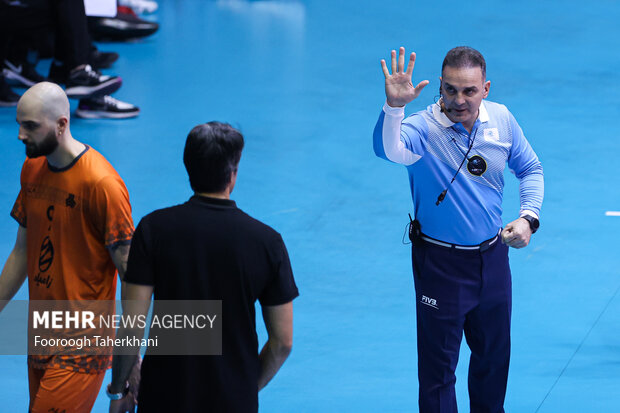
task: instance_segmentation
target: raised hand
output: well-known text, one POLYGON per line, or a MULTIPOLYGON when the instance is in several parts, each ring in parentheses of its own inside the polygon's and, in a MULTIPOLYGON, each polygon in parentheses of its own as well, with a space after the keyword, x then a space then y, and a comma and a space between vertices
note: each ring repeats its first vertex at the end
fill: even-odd
POLYGON ((392 74, 389 73, 385 60, 381 59, 381 64, 385 78, 385 91, 388 105, 394 107, 402 107, 417 98, 424 87, 429 84, 429 80, 423 80, 414 87, 412 83, 412 75, 415 64, 416 57, 416 53, 411 53, 409 60, 409 64, 405 72, 404 61, 405 51, 404 47, 400 47, 398 58, 398 67, 397 65, 395 49, 391 51, 391 64, 392 74))

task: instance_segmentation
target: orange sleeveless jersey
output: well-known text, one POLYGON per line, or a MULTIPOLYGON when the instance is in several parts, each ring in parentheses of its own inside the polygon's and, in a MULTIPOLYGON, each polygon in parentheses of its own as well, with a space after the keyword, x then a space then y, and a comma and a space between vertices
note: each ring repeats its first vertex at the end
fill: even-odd
MULTIPOLYGON (((116 269, 108 249, 120 244, 129 244, 134 231, 128 192, 120 176, 103 156, 87 145, 85 150, 68 167, 57 169, 50 166, 45 157, 26 159, 21 172, 21 189, 11 214, 27 232, 27 269, 30 300, 114 300, 116 291, 116 269)), ((29 364, 36 368, 65 368, 82 372, 95 372, 104 370, 108 367, 110 356, 29 356, 29 364)))

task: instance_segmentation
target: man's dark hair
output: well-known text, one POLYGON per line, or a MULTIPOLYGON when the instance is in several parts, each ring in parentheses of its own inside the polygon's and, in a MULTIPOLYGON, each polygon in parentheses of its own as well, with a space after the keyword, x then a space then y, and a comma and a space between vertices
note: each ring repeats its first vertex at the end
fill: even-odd
POLYGON ((442 68, 442 74, 445 67, 448 66, 456 68, 471 67, 480 67, 482 72, 483 79, 486 79, 486 63, 484 58, 480 52, 470 47, 464 46, 460 46, 452 49, 447 53, 443 61, 442 68))
POLYGON ((230 182, 232 173, 237 170, 245 140, 240 132, 227 123, 213 121, 198 125, 191 130, 186 141, 183 160, 188 173, 191 187, 195 192, 212 193, 222 192, 230 182))

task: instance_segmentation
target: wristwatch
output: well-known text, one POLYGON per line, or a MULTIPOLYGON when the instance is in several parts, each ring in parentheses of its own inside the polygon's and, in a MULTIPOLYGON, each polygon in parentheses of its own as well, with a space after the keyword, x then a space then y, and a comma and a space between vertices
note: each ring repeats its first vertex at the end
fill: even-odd
POLYGON ((529 224, 533 235, 539 228, 540 226, 540 223, 538 219, 533 217, 530 215, 524 215, 519 218, 521 218, 525 219, 529 224))
POLYGON ((110 399, 111 400, 119 400, 123 398, 128 394, 129 390, 129 383, 126 383, 126 386, 124 391, 120 393, 112 393, 110 392, 111 382, 106 388, 106 394, 110 399))

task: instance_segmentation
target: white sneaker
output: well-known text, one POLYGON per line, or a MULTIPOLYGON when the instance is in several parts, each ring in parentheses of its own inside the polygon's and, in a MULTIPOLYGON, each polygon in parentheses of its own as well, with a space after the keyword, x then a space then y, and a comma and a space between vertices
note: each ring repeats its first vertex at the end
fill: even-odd
POLYGON ((155 12, 158 8, 158 2, 151 0, 119 0, 120 5, 129 7, 133 9, 137 14, 146 14, 155 12))

